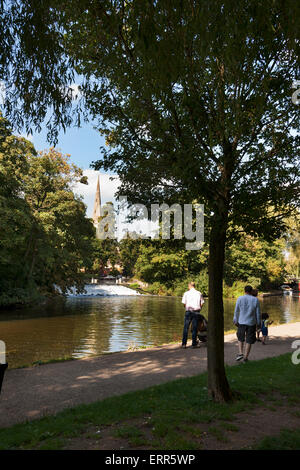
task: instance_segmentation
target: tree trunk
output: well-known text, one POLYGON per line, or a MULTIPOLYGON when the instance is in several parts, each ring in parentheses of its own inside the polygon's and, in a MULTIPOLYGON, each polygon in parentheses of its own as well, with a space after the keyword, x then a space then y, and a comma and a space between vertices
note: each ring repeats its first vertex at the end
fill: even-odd
POLYGON ((227 225, 227 211, 223 210, 221 215, 215 214, 213 217, 210 239, 209 256, 209 299, 208 322, 208 389, 209 393, 214 400, 220 402, 224 402, 228 401, 233 397, 225 374, 224 357, 224 319, 223 296, 223 275, 225 255, 225 248, 227 225))

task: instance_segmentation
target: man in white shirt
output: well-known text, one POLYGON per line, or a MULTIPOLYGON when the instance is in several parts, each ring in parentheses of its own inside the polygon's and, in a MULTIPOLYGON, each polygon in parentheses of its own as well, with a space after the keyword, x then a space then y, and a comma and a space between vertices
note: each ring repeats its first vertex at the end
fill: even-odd
POLYGON ((204 303, 204 298, 200 291, 196 290, 194 282, 190 282, 188 286, 189 290, 184 293, 182 300, 182 302, 185 306, 185 316, 183 332, 182 343, 182 348, 186 348, 189 327, 192 322, 192 347, 195 348, 197 347, 197 335, 198 315, 200 312, 204 303))

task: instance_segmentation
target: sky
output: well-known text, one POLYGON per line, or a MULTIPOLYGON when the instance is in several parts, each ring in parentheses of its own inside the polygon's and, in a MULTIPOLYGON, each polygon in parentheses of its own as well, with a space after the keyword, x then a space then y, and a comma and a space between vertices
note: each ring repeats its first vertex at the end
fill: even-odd
MULTIPOLYGON (((78 183, 72 188, 75 193, 82 196, 84 202, 87 206, 87 217, 92 217, 94 203, 98 176, 100 177, 100 185, 101 205, 111 201, 117 209, 117 202, 115 195, 120 183, 118 176, 111 173, 99 172, 91 168, 92 162, 101 159, 101 152, 100 147, 105 145, 105 138, 94 129, 92 124, 86 123, 80 128, 72 127, 67 129, 65 134, 62 130, 58 136, 58 142, 55 148, 64 154, 70 154, 70 162, 75 164, 83 170, 83 174, 88 177, 88 185, 78 183)), ((129 223, 125 223, 126 211, 118 218, 118 230, 117 234, 118 238, 122 238, 126 231, 134 231, 150 235, 157 229, 157 225, 147 220, 141 220, 129 223)), ((32 141, 37 151, 48 149, 51 146, 47 140, 47 130, 43 129, 40 133, 34 133, 31 135, 22 134, 22 136, 32 141)))
MULTIPOLYGON (((88 177, 88 185, 78 184, 75 188, 75 192, 82 195, 87 206, 87 216, 91 217, 92 213, 97 183, 97 176, 100 175, 100 190, 102 203, 114 202, 115 198, 114 195, 118 187, 119 181, 118 176, 102 172, 95 171, 91 167, 92 162, 101 159, 101 154, 100 147, 106 144, 104 138, 95 130, 92 125, 87 123, 80 128, 73 127, 66 130, 66 134, 62 131, 59 133, 58 142, 55 148, 64 154, 70 154, 70 162, 75 164, 84 171, 84 175, 88 177), (115 176, 114 181, 109 180, 111 176, 115 176)), ((34 133, 31 135, 22 135, 32 141, 37 151, 48 149, 51 145, 47 141, 47 131, 42 129, 41 133, 34 133)))
MULTIPOLYGON (((75 164, 84 171, 84 175, 88 177, 88 185, 78 184, 75 191, 82 195, 87 206, 87 216, 91 218, 92 214, 94 201, 97 184, 97 178, 100 174, 100 182, 101 202, 103 203, 116 201, 114 195, 118 187, 119 180, 117 176, 113 183, 110 179, 111 174, 103 172, 97 172, 91 168, 92 162, 101 159, 101 152, 100 147, 105 145, 105 138, 96 130, 92 121, 90 122, 83 122, 81 127, 71 126, 65 132, 61 130, 58 135, 58 142, 54 147, 63 154, 70 154, 70 162, 75 164)), ((24 137, 32 141, 37 151, 47 150, 51 145, 47 140, 47 129, 45 124, 41 123, 42 129, 40 133, 34 131, 32 135, 20 134, 24 137)), ((3 84, 0 80, 0 106, 5 98, 5 85, 1 87, 3 84)), ((74 102, 77 102, 78 94, 78 85, 75 83, 68 88, 72 88, 74 92, 74 102)), ((80 83, 80 77, 78 77, 78 83, 80 83)), ((47 115, 45 121, 50 117, 47 115)))

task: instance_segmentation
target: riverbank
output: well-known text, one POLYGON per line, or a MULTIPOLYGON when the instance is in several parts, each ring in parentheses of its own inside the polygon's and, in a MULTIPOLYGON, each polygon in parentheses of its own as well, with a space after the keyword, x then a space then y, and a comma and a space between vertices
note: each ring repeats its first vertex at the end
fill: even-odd
MULTIPOLYGON (((156 283, 142 286, 135 282, 133 283, 124 283, 123 285, 130 288, 135 290, 144 295, 170 296, 171 297, 182 297, 183 292, 187 289, 187 283, 174 290, 163 285, 159 283, 156 283)), ((238 287, 238 289, 228 287, 225 289, 226 293, 226 298, 231 299, 236 299, 238 296, 243 295, 244 291, 243 291, 245 283, 243 282, 238 287)), ((259 292, 258 297, 263 298, 263 297, 278 296, 282 296, 284 292, 280 289, 275 289, 264 292, 259 292)), ((204 298, 208 300, 208 295, 204 294, 204 298)))
MULTIPOLYGON (((58 292, 46 293, 42 293, 37 290, 29 289, 24 289, 18 288, 11 292, 2 293, 0 296, 0 315, 2 310, 18 310, 36 305, 40 305, 54 298, 63 297, 65 296, 58 292)), ((176 297, 181 298, 183 292, 186 288, 186 285, 182 286, 179 290, 165 289, 164 286, 154 284, 152 285, 142 287, 135 283, 124 283, 120 284, 112 284, 112 287, 129 289, 137 292, 138 295, 169 297, 176 297)), ((280 290, 275 290, 271 291, 258 293, 260 298, 272 296, 282 296, 283 292, 280 290)), ((230 295, 231 290, 226 289, 227 295, 224 299, 234 299, 241 295, 241 291, 235 291, 230 295)), ((208 297, 205 293, 203 298, 208 299, 208 297)), ((96 284, 93 284, 94 287, 100 285, 96 284)))
MULTIPOLYGON (((153 347, 176 342, 181 340, 184 311, 180 298, 159 296, 102 296, 58 298, 39 306, 13 311, 1 312, 0 319, 1 338, 6 344, 9 369, 52 361, 63 360, 67 358, 79 359, 134 349, 153 347)), ((261 299, 261 310, 269 314, 274 325, 300 321, 300 304, 297 298, 291 296, 271 297, 261 299)), ((233 328, 232 318, 235 304, 234 300, 224 299, 224 329, 226 333, 233 328)), ((203 306, 203 315, 208 316, 208 300, 203 306)))
MULTIPOLYGON (((203 343, 199 349, 180 349, 181 344, 177 343, 158 347, 129 352, 124 352, 108 355, 71 361, 48 364, 37 367, 22 369, 8 370, 4 378, 0 406, 0 427, 5 427, 50 415, 71 407, 92 402, 157 385, 181 378, 191 377, 206 371, 207 365, 206 347, 203 343)), ((251 360, 258 360, 293 352, 291 345, 293 341, 300 338, 300 322, 269 327, 270 339, 268 345, 264 346, 260 343, 255 344, 251 352, 251 360)), ((225 361, 227 365, 234 365, 237 351, 237 342, 235 334, 225 335, 225 361)))
POLYGON ((17 288, 10 292, 2 293, 0 296, 0 315, 2 311, 17 311, 31 307, 43 305, 50 301, 54 299, 60 298, 64 298, 65 296, 58 292, 50 292, 40 291, 37 289, 27 289, 17 288))
POLYGON ((46 301, 46 296, 40 293, 36 290, 30 289, 25 289, 17 288, 10 292, 10 291, 0 294, 0 314, 2 310, 11 310, 18 309, 26 307, 40 303, 46 301))

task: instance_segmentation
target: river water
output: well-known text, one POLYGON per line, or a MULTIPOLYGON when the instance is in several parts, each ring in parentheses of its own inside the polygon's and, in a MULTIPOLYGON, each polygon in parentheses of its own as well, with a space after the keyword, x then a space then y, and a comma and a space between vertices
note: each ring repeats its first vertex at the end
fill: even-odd
MULTIPOLYGON (((42 305, 29 308, 10 311, 0 311, 0 339, 6 343, 7 353, 7 359, 10 368, 18 367, 40 361, 62 358, 78 358, 125 350, 135 347, 148 346, 181 340, 184 314, 181 298, 135 295, 115 295, 111 296, 93 296, 73 297, 52 300, 42 305)), ((300 321, 300 296, 285 295, 278 297, 268 297, 260 300, 262 312, 267 312, 275 324, 300 321)), ((235 300, 224 299, 225 313, 225 331, 233 328, 232 322, 235 300)), ((208 301, 206 301, 202 313, 207 316, 208 301)))

